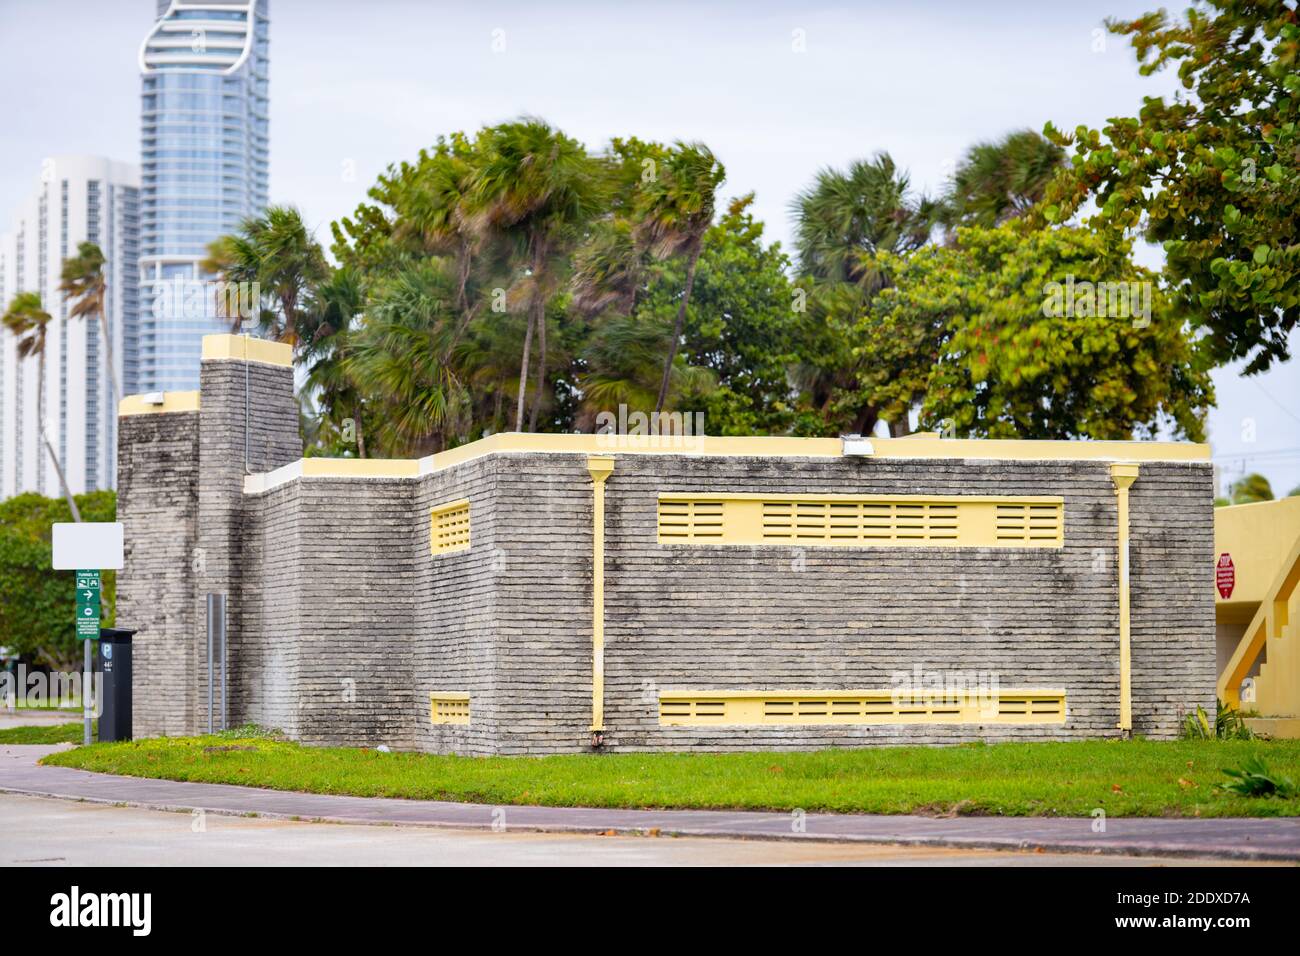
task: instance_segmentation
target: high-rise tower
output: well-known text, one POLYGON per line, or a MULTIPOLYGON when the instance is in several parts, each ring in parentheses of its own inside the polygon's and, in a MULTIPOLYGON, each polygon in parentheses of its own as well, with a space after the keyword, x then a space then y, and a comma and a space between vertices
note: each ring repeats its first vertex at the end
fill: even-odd
POLYGON ((8 231, 0 236, 0 311, 20 292, 38 292, 43 310, 48 316, 44 356, 19 358, 14 336, 0 329, 0 500, 30 490, 54 497, 61 494, 56 472, 40 434, 41 424, 74 494, 114 487, 116 472, 116 414, 101 321, 111 339, 117 381, 121 383, 127 342, 139 318, 137 295, 139 168, 98 156, 62 155, 45 158, 28 199, 15 211, 8 231), (64 260, 75 257, 83 241, 96 243, 105 257, 105 315, 76 319, 59 289, 64 260), (45 392, 38 408, 38 373, 43 362, 45 392))
POLYGON ((204 279, 199 267, 212 240, 235 231, 243 218, 264 212, 268 193, 268 0, 208 0, 204 2, 158 1, 158 18, 141 45, 139 60, 142 77, 142 150, 140 266, 140 321, 128 334, 125 350, 125 392, 195 390, 198 385, 202 336, 229 330, 229 320, 215 316, 215 308, 193 308, 174 296, 161 295, 159 283, 204 279))

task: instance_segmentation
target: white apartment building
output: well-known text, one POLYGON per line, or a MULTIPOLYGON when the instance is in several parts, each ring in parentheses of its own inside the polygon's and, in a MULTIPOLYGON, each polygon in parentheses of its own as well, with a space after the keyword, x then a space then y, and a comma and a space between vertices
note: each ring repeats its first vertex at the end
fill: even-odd
MULTIPOLYGON (((45 422, 48 435, 74 494, 115 486, 116 415, 98 319, 73 319, 59 289, 63 259, 75 256, 80 241, 97 242, 106 258, 108 330, 112 338, 118 381, 126 394, 131 390, 138 353, 139 166, 95 156, 69 155, 46 158, 35 178, 33 192, 11 218, 8 231, 0 235, 0 304, 5 310, 18 292, 39 291, 44 310, 51 315, 45 354, 45 422)), ((31 490, 53 497, 61 494, 57 474, 40 439, 37 409, 37 359, 17 360, 15 336, 0 327, 0 499, 31 490)))

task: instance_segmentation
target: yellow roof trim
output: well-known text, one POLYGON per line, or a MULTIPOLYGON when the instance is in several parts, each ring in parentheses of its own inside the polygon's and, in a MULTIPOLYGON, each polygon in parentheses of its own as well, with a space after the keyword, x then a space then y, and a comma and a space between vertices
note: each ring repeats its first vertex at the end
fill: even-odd
POLYGON ((118 410, 119 417, 149 414, 198 411, 200 406, 200 393, 196 391, 156 393, 125 396, 119 401, 118 410))
MULTIPOLYGON (((672 437, 509 432, 497 434, 417 460, 302 458, 301 469, 287 467, 246 482, 246 491, 262 491, 299 476, 403 478, 429 474, 495 454, 510 453, 557 453, 593 456, 628 454, 677 454, 692 457, 790 457, 843 458, 843 444, 840 438, 696 436, 672 437)), ((893 439, 871 438, 875 459, 959 459, 1005 461, 1210 462, 1209 445, 1192 443, 1124 441, 1058 441, 947 439, 919 435, 893 439)))
MULTIPOLYGON (((421 473, 429 473, 494 453, 569 453, 591 455, 626 454, 679 454, 726 457, 844 457, 841 438, 666 436, 518 433, 499 433, 423 459, 421 473)), ((876 459, 960 459, 1135 462, 1169 462, 1210 461, 1211 453, 1209 445, 1186 442, 1106 441, 1050 441, 991 439, 947 439, 921 434, 899 438, 870 438, 876 459)))
POLYGON ((419 461, 414 459, 404 460, 374 459, 335 459, 314 457, 302 459, 301 476, 306 477, 386 477, 390 478, 413 477, 419 475, 419 461))
POLYGON ((248 336, 223 333, 203 336, 202 357, 203 361, 226 360, 253 361, 283 367, 292 367, 292 347, 286 344, 248 336))

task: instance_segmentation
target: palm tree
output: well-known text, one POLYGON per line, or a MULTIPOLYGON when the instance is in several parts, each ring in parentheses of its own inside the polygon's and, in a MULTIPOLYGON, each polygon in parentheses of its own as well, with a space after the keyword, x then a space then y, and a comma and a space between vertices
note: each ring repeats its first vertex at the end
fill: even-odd
POLYGON ((456 368, 446 360, 459 318, 452 306, 455 275, 438 259, 410 264, 378 290, 368 310, 366 323, 350 340, 343 368, 366 395, 377 396, 384 413, 375 439, 390 454, 426 454, 442 450, 468 422, 468 396, 456 368))
POLYGON ((1065 151, 1031 129, 1010 133, 1000 141, 979 143, 971 147, 956 171, 947 193, 940 204, 938 219, 950 231, 960 224, 992 227, 1022 215, 1041 200, 1046 188, 1065 161, 1065 151))
POLYGON ((627 219, 620 217, 603 221, 594 228, 588 240, 574 255, 572 275, 570 279, 571 305, 580 314, 591 317, 610 311, 623 315, 630 315, 635 311, 638 295, 643 287, 646 268, 646 250, 635 240, 633 224, 627 219))
MULTIPOLYGON (((587 431, 594 427, 597 413, 624 405, 633 410, 650 408, 660 387, 659 364, 662 360, 663 324, 627 314, 612 313, 606 316, 587 341, 583 356, 584 373, 581 379, 582 401, 575 423, 580 430, 587 431)), ((673 401, 702 397, 717 384, 710 369, 676 363, 672 369, 673 401)))
MULTIPOLYGON (((812 184, 790 203, 796 226, 796 244, 801 274, 812 281, 808 310, 803 323, 807 354, 814 357, 795 366, 794 378, 827 422, 844 416, 835 410, 839 397, 858 388, 867 358, 854 352, 844 331, 854 327, 888 279, 878 263, 880 253, 909 254, 929 242, 937 205, 926 197, 913 197, 907 172, 900 171, 888 153, 879 153, 869 161, 853 161, 845 172, 828 168, 820 171, 812 184)), ((849 410, 844 427, 868 434, 881 417, 882 409, 871 401, 849 410)), ((906 435, 909 425, 905 409, 894 409, 889 424, 892 435, 906 435)))
MULTIPOLYGON (((227 283, 248 287, 257 284, 260 290, 261 255, 254 236, 259 229, 255 219, 245 219, 237 233, 220 236, 207 246, 208 256, 199 264, 202 272, 218 276, 227 283)), ((254 318, 229 309, 230 300, 217 294, 216 299, 217 315, 230 320, 232 332, 240 332, 244 327, 245 319, 254 318)), ((256 305, 259 324, 269 327, 274 321, 273 315, 263 310, 260 296, 256 305)))
POLYGON ((1243 477, 1232 486, 1232 504, 1242 504, 1275 500, 1268 478, 1256 472, 1243 477))
POLYGON ((908 253, 929 242, 935 206, 931 200, 912 197, 908 175, 898 169, 889 154, 881 152, 870 161, 853 161, 845 173, 828 167, 819 171, 812 185, 796 196, 789 206, 796 223, 795 245, 801 273, 821 282, 848 282, 874 293, 883 282, 872 261, 878 252, 908 253))
POLYGON ((118 380, 106 308, 107 281, 103 269, 105 258, 99 246, 92 242, 82 242, 78 244, 77 256, 63 261, 60 291, 73 302, 69 317, 86 319, 97 318, 105 353, 112 406, 115 410, 121 391, 118 380))
MULTIPOLYGON (((201 264, 204 271, 220 275, 227 283, 257 283, 259 290, 277 305, 278 312, 262 313, 261 320, 275 340, 297 346, 302 337, 300 328, 310 310, 309 301, 313 287, 328 276, 328 264, 320 247, 304 224, 299 211, 292 206, 270 206, 262 216, 245 218, 235 234, 221 237, 209 245, 207 259, 201 264)), ((235 316, 234 327, 238 328, 241 317, 235 316)))
POLYGON ((660 259, 683 254, 686 258, 686 272, 683 292, 678 307, 654 411, 662 411, 668 392, 673 366, 679 346, 705 235, 713 220, 717 190, 725 178, 725 168, 704 144, 678 142, 652 179, 643 185, 635 206, 636 222, 635 233, 639 243, 660 259))
POLYGON ((547 366, 546 305, 555 290, 559 261, 567 249, 580 238, 583 227, 602 209, 607 188, 601 166, 580 143, 538 119, 524 119, 483 130, 478 143, 482 154, 469 178, 466 202, 471 227, 482 237, 492 232, 512 242, 524 272, 518 281, 527 302, 526 328, 520 365, 515 428, 522 431, 533 334, 539 338, 539 373, 528 429, 534 430, 544 395, 547 366))
POLYGON ((306 392, 315 395, 314 411, 319 419, 328 419, 337 423, 349 417, 354 423, 358 457, 366 458, 366 430, 364 426, 364 401, 353 377, 348 371, 351 346, 355 338, 354 321, 364 308, 365 290, 359 274, 351 268, 341 267, 314 291, 313 309, 305 323, 301 344, 302 361, 307 370, 306 392))
POLYGON ((37 370, 37 413, 40 436, 54 466, 64 496, 69 505, 74 521, 81 522, 80 513, 66 480, 61 463, 46 433, 44 397, 45 393, 45 356, 48 326, 52 317, 42 309, 40 295, 34 292, 22 292, 15 296, 0 321, 16 338, 17 359, 35 358, 37 370))
POLYGON ((404 214, 394 227, 394 237, 399 240, 413 240, 424 255, 449 255, 455 263, 456 284, 455 299, 460 318, 453 342, 461 337, 483 305, 483 299, 471 293, 471 282, 477 254, 484 238, 468 226, 470 212, 468 191, 473 171, 473 152, 467 148, 444 147, 432 155, 423 154, 419 168, 407 171, 415 174, 402 183, 402 196, 395 199, 404 214))

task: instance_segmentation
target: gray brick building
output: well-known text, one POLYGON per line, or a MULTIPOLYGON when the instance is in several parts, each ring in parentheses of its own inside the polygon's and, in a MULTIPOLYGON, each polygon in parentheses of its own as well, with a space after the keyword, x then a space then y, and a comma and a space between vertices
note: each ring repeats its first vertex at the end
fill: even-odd
POLYGON ((119 621, 139 629, 135 726, 140 734, 192 733, 206 728, 208 698, 204 599, 208 592, 228 595, 228 713, 312 742, 479 754, 706 748, 718 750, 1176 734, 1183 714, 1214 703, 1213 511, 1208 448, 1183 443, 974 441, 921 436, 850 445, 836 439, 501 434, 417 461, 302 459, 288 348, 226 335, 206 339, 201 393, 127 399, 122 410, 118 512, 127 529, 126 569, 119 574, 119 621))

